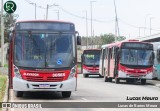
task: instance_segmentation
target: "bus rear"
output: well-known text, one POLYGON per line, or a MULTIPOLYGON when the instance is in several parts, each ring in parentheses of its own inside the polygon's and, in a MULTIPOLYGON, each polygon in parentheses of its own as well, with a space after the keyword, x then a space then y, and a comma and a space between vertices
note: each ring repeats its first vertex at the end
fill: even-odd
POLYGON ((82 62, 81 71, 82 72, 84 77, 88 77, 88 75, 99 75, 99 68, 100 54, 100 50, 98 49, 86 49, 88 50, 84 50, 82 55, 82 59, 80 60, 82 60, 81 64, 82 62))
POLYGON ((9 48, 9 68, 10 84, 10 88, 13 88, 14 92, 17 97, 22 97, 24 92, 29 91, 58 91, 62 92, 62 97, 70 97, 72 91, 75 91, 77 86, 77 55, 76 51, 77 41, 80 45, 80 37, 76 38, 76 33, 75 29, 74 24, 69 22, 47 21, 23 21, 15 23, 15 28, 11 37, 9 48))

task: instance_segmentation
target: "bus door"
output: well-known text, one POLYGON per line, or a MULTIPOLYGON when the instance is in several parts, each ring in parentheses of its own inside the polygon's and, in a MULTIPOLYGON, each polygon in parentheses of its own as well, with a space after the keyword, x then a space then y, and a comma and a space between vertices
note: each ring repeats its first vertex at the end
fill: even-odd
POLYGON ((108 48, 107 59, 107 69, 106 73, 107 71, 107 76, 110 76, 110 70, 111 62, 111 58, 112 50, 111 49, 113 48, 108 48))
POLYGON ((115 62, 114 65, 115 63, 114 72, 114 76, 115 78, 118 74, 118 69, 119 57, 120 54, 119 47, 115 47, 115 51, 114 49, 115 53, 114 52, 115 56, 115 62))
POLYGON ((101 51, 101 55, 100 62, 99 71, 102 76, 104 76, 104 61, 105 57, 104 59, 105 55, 104 57, 105 53, 105 49, 102 49, 101 51))

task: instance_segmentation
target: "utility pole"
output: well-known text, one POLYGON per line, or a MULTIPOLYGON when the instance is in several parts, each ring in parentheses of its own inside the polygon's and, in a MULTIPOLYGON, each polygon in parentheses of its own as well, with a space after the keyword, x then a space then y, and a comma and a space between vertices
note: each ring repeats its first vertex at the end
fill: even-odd
POLYGON ((91 37, 92 49, 93 47, 93 42, 92 31, 93 31, 92 28, 92 3, 97 1, 90 1, 91 13, 91 37))
POLYGON ((1 67, 5 66, 4 65, 4 27, 3 14, 3 0, 1 0, 1 67))
POLYGON ((114 4, 115 12, 115 34, 116 38, 115 36, 115 42, 117 42, 117 36, 120 36, 119 27, 118 23, 117 12, 116 7, 115 0, 114 0, 114 4), (118 34, 117 35, 117 33, 118 33, 118 34))

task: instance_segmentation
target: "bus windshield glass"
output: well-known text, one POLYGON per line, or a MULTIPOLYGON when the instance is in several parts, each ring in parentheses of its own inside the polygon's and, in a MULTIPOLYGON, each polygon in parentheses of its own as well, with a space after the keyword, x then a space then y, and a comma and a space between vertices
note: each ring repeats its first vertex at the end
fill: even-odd
POLYGON ((88 52, 84 53, 84 57, 83 64, 88 65, 99 65, 100 57, 100 51, 98 50, 96 51, 88 52))
POLYGON ((75 43, 72 41, 75 41, 74 34, 66 33, 67 34, 63 34, 57 33, 59 34, 47 33, 34 33, 34 32, 29 34, 28 32, 17 32, 14 41, 14 47, 15 51, 14 52, 14 64, 18 66, 26 67, 39 68, 58 68, 71 67, 72 64, 75 63, 75 53, 74 48, 75 43))
POLYGON ((141 65, 146 66, 153 65, 153 59, 152 50, 145 50, 139 49, 141 50, 133 49, 122 49, 121 52, 120 59, 120 63, 128 65, 141 65))

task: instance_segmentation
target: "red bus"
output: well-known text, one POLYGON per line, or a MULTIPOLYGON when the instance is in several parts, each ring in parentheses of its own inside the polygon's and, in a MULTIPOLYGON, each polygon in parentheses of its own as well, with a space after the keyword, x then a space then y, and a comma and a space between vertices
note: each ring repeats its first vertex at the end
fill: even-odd
POLYGON ((112 82, 112 79, 115 79, 115 83, 119 83, 121 79, 122 80, 126 80, 128 82, 133 82, 139 80, 141 80, 141 84, 146 84, 146 79, 152 79, 153 74, 154 56, 153 49, 153 45, 149 43, 141 42, 134 40, 127 40, 129 41, 125 41, 103 45, 101 48, 102 51, 100 61, 100 68, 99 73, 100 71, 101 76, 104 76, 104 81, 107 82, 112 82))
POLYGON ((77 84, 77 50, 76 52, 77 45, 81 45, 81 40, 79 34, 76 38, 77 31, 75 31, 75 25, 69 22, 55 21, 48 21, 35 20, 31 21, 22 21, 16 22, 14 29, 10 35, 9 56, 9 72, 10 88, 13 88, 16 97, 22 97, 24 92, 29 91, 58 91, 62 92, 62 97, 71 97, 71 92, 76 90, 77 84))
POLYGON ((82 55, 81 62, 81 72, 83 73, 83 77, 88 77, 90 75, 99 75, 99 67, 100 53, 101 50, 99 49, 86 49, 88 50, 84 50, 82 55))

